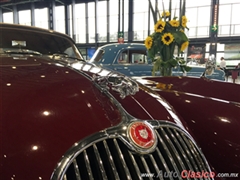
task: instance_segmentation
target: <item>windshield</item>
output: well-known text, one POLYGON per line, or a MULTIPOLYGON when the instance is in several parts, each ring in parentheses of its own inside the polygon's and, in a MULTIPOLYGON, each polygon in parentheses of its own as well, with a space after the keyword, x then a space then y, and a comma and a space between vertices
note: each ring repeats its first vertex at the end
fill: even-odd
POLYGON ((90 62, 95 62, 93 61, 97 62, 100 62, 104 54, 104 50, 99 48, 94 54, 92 58, 91 57, 90 62))
POLYGON ((6 29, 2 28, 4 29, 0 29, 1 38, 0 43, 0 53, 12 53, 25 54, 42 55, 46 55, 51 56, 57 54, 63 55, 63 54, 69 57, 81 59, 83 59, 80 53, 73 42, 69 39, 64 37, 64 36, 41 32, 35 31, 16 29, 6 29))

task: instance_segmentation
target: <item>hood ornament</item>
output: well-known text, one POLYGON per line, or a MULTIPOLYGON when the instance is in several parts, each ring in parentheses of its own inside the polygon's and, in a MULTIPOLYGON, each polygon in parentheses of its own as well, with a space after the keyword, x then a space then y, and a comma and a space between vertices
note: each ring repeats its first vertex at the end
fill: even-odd
POLYGON ((203 74, 201 75, 203 76, 208 75, 212 75, 214 73, 215 67, 215 62, 210 60, 208 60, 205 65, 205 70, 203 74))
POLYGON ((107 76, 98 76, 94 75, 93 77, 93 81, 97 83, 102 89, 103 90, 112 90, 119 93, 121 98, 124 99, 126 96, 131 95, 135 95, 139 90, 138 83, 133 80, 125 76, 122 76, 112 73, 107 76))

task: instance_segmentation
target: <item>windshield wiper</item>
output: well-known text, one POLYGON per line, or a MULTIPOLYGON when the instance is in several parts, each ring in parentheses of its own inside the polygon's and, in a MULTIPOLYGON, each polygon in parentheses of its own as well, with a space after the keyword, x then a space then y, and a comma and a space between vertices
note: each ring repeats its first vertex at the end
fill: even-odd
POLYGON ((36 51, 25 49, 16 49, 12 50, 5 50, 4 53, 11 54, 21 54, 36 55, 41 56, 42 54, 36 51))
POLYGON ((62 58, 71 59, 80 61, 84 61, 85 63, 85 60, 84 59, 80 59, 76 57, 72 57, 67 54, 63 53, 55 53, 52 55, 52 59, 54 59, 58 60, 62 58))

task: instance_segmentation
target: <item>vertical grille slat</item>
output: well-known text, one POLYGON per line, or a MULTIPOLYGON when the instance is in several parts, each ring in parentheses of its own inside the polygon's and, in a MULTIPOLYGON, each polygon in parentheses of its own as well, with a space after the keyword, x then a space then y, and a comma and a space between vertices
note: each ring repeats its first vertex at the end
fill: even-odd
MULTIPOLYGON (((191 152, 192 152, 194 157, 198 163, 199 167, 200 170, 204 170, 205 172, 208 171, 205 164, 202 159, 203 158, 199 158, 201 157, 195 146, 193 145, 191 141, 187 141, 190 143, 186 144, 190 147, 191 152)), ((185 141, 187 140, 185 136, 182 137, 186 140, 185 141)), ((208 179, 210 179, 209 177, 208 179)))
MULTIPOLYGON (((170 172, 170 170, 167 164, 167 163, 164 158, 159 149, 160 148, 156 148, 156 151, 164 167, 166 171, 165 171, 168 175, 170 172)), ((170 180, 173 180, 172 176, 171 178, 170 176, 170 180)))
MULTIPOLYGON (((186 164, 188 168, 189 169, 193 169, 191 165, 187 159, 188 162, 184 163, 186 161, 186 157, 185 153, 180 145, 177 140, 173 132, 168 128, 166 129, 171 138, 171 142, 169 139, 169 142, 178 159, 182 168, 183 169, 187 169, 185 165, 183 164, 186 164), (180 157, 183 156, 182 158, 180 157), (178 147, 178 151, 177 149, 178 147)), ((168 136, 167 133, 166 136, 168 136)), ((187 179, 189 179, 188 177, 187 179)), ((196 179, 195 177, 194 179, 196 179)))
MULTIPOLYGON (((174 156, 179 160, 176 162, 180 162, 178 163, 181 167, 181 169, 186 169, 185 165, 184 165, 182 160, 181 159, 180 155, 176 149, 174 144, 170 138, 168 134, 172 135, 171 134, 173 133, 169 132, 169 128, 166 129, 166 131, 162 128, 161 127, 162 133, 163 131, 165 138, 166 136, 167 141, 173 152, 173 154, 172 152, 173 156, 174 156)), ((188 177, 187 179, 189 179, 188 177)))
MULTIPOLYGON (((175 162, 171 152, 170 152, 168 147, 164 141, 163 140, 159 133, 157 134, 161 144, 164 149, 164 150, 167 155, 167 156, 171 163, 171 165, 173 168, 176 173, 177 171, 178 176, 179 174, 179 179, 182 180, 182 178, 181 178, 179 169, 176 163, 175 162)), ((159 131, 160 132, 164 134, 162 131, 162 128, 160 128, 159 131)))
POLYGON ((154 158, 152 154, 149 155, 149 156, 155 170, 157 174, 156 173, 156 178, 160 178, 158 179, 162 180, 164 179, 160 176, 159 176, 158 172, 159 174, 160 170, 157 164, 157 163, 154 158))
POLYGON ((94 180, 93 175, 91 168, 91 167, 88 156, 86 150, 84 150, 83 153, 85 163, 87 170, 88 175, 90 180, 94 180))
MULTIPOLYGON (((195 172, 199 172, 203 171, 210 172, 210 169, 201 151, 189 135, 177 126, 171 123, 164 122, 163 125, 157 126, 153 126, 158 140, 155 149, 147 149, 146 152, 142 151, 133 146, 131 140, 126 136, 123 138, 115 132, 106 136, 96 134, 94 137, 94 141, 83 141, 83 144, 78 143, 79 147, 77 151, 68 151, 70 152, 74 152, 74 156, 69 162, 59 179, 64 180, 122 180, 120 179, 129 180, 146 180, 144 179, 153 180, 157 179, 162 180, 177 180, 181 179, 181 173, 185 170, 195 172)), ((209 178, 185 178, 183 179, 205 180, 209 178)), ((72 156, 66 155, 67 158, 72 156)))
POLYGON ((123 155, 116 139, 114 139, 114 143, 117 149, 117 152, 120 158, 121 162, 123 166, 123 168, 126 174, 126 178, 129 180, 133 179, 131 177, 131 175, 128 168, 125 159, 124 161, 124 156, 123 155))
POLYGON ((93 146, 94 151, 97 161, 97 163, 99 166, 100 171, 103 179, 107 179, 107 177, 104 166, 103 165, 102 159, 101 158, 97 147, 95 143, 93 146))
POLYGON ((76 178, 76 180, 81 180, 80 172, 79 169, 76 159, 74 159, 73 162, 75 172, 76 178))
POLYGON ((130 151, 128 151, 129 155, 130 158, 133 164, 133 166, 139 179, 140 180, 142 180, 141 173, 137 163, 133 155, 130 151))
POLYGON ((107 154, 108 160, 110 164, 111 168, 112 167, 111 171, 113 172, 114 178, 116 180, 120 180, 116 167, 111 153, 107 143, 105 139, 103 142, 104 146, 105 149, 107 154))
POLYGON ((207 171, 207 169, 205 167, 205 163, 203 163, 202 158, 199 158, 199 153, 196 149, 195 146, 190 142, 192 141, 188 141, 184 135, 183 138, 183 139, 188 142, 187 145, 190 150, 190 151, 195 159, 196 161, 197 163, 198 161, 199 169, 207 171))
MULTIPOLYGON (((144 157, 142 156, 140 157, 144 167, 147 173, 147 174, 151 174, 150 170, 146 161, 144 157)), ((151 177, 148 178, 151 180, 153 180, 153 178, 151 177)))
MULTIPOLYGON (((186 158, 189 162, 189 164, 190 168, 194 170, 195 172, 199 172, 199 169, 196 161, 192 155, 190 151, 192 150, 188 148, 190 147, 188 146, 187 146, 181 135, 175 130, 174 131, 175 133, 177 138, 175 139, 178 139, 181 144, 185 150, 186 154, 188 158, 186 158)), ((200 179, 202 179, 201 177, 200 179)))
POLYGON ((63 178, 63 180, 67 180, 66 173, 63 178))

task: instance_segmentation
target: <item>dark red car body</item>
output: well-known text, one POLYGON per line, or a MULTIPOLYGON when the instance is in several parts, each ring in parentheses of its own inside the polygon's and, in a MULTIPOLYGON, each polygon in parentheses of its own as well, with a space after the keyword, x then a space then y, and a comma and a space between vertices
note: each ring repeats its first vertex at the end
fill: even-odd
POLYGON ((209 161, 218 172, 227 173, 233 172, 239 174, 240 170, 240 140, 238 135, 240 128, 240 85, 226 82, 222 83, 218 81, 213 81, 203 77, 201 78, 177 77, 144 77, 138 79, 139 81, 155 90, 170 103, 183 119, 196 137, 204 153, 209 161))
MULTIPOLYGON (((4 50, 4 38, 0 42, 0 175, 0 179, 59 179, 64 177, 55 175, 64 161, 62 159, 71 147, 77 146, 96 133, 103 132, 107 133, 107 129, 113 129, 127 121, 126 119, 134 117, 131 122, 149 120, 158 123, 170 123, 185 132, 195 139, 196 143, 202 150, 211 168, 211 171, 225 173, 239 173, 240 152, 239 154, 240 142, 238 137, 239 131, 240 101, 238 85, 196 78, 180 77, 161 78, 145 77, 137 80, 142 84, 120 74, 99 68, 80 60, 81 56, 78 51, 73 58, 68 54, 63 55, 59 52, 52 52, 46 55, 37 54, 37 48, 25 51, 18 47, 18 51, 4 50), (109 87, 101 87, 101 77, 114 78, 119 77, 131 87, 131 83, 139 85, 138 91, 129 94, 130 89, 123 89, 124 97, 120 97, 121 93, 121 87, 113 85, 116 89, 109 87), (165 85, 172 84, 169 88, 155 88, 158 83, 165 85), (229 92, 221 94, 220 90, 229 92)), ((19 42, 19 46, 26 37, 23 32, 28 31, 36 34, 36 38, 40 34, 46 34, 50 37, 57 37, 65 39, 70 44, 72 49, 77 52, 74 42, 67 36, 56 32, 30 27, 0 24, 0 38, 3 28, 22 32, 23 37, 7 37, 19 42)), ((54 44, 54 38, 47 41, 54 44)), ((91 146, 92 142, 81 146, 91 146)), ((42 42, 35 41, 36 46, 42 42)))

